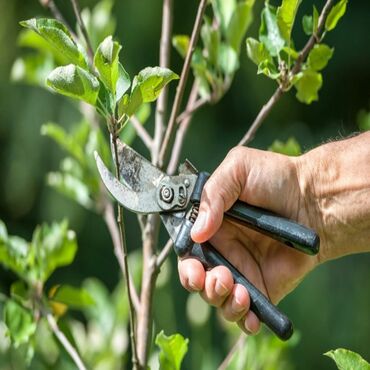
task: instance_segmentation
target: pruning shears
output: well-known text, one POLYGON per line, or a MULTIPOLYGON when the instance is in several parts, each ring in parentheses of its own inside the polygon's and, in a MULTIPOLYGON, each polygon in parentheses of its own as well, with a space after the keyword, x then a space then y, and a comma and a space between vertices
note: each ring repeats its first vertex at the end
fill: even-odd
MULTIPOLYGON (((231 270, 235 282, 244 286, 249 292, 251 303, 251 309, 277 336, 283 340, 289 339, 293 333, 293 326, 289 318, 275 307, 265 295, 261 292, 208 242, 200 244, 192 242, 190 232, 198 213, 203 188, 209 176, 206 172, 198 172, 188 160, 179 167, 179 175, 169 176, 151 163, 127 145, 117 139, 117 149, 116 154, 118 159, 120 179, 116 178, 107 168, 96 152, 95 157, 98 169, 103 182, 110 193, 122 206, 131 211, 140 214, 158 213, 168 233, 174 244, 174 249, 179 258, 197 258, 207 270, 222 264, 231 270)), ((225 212, 225 216, 281 242, 289 247, 310 255, 318 254, 319 246, 319 237, 314 231, 302 225, 264 209, 249 205, 241 201, 237 201, 229 210, 225 212)))

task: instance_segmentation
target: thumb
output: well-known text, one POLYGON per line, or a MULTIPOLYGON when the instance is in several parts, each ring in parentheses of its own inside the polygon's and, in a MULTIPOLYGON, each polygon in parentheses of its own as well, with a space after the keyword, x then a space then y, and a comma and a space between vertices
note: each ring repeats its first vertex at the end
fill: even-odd
POLYGON ((242 184, 244 184, 246 176, 245 171, 245 166, 242 165, 243 156, 240 156, 239 147, 232 149, 224 160, 211 176, 205 185, 202 194, 198 217, 192 229, 191 233, 192 239, 196 242, 201 243, 210 239, 220 227, 223 219, 224 212, 230 208, 240 196, 242 189, 242 184))

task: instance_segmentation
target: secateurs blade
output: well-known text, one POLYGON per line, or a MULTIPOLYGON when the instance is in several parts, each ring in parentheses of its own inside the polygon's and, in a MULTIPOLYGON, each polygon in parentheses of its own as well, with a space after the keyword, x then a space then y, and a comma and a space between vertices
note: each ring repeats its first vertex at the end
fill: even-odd
MULTIPOLYGON (((95 155, 97 166, 103 182, 110 193, 122 206, 133 212, 143 214, 158 213, 164 225, 174 244, 174 249, 179 258, 197 258, 207 270, 219 265, 227 266, 232 273, 235 282, 244 286, 249 292, 251 303, 251 309, 279 338, 286 340, 290 338, 293 332, 293 327, 291 321, 273 305, 265 295, 261 292, 208 242, 200 244, 193 242, 190 236, 190 232, 197 216, 203 188, 209 176, 206 172, 198 172, 190 162, 186 161, 179 169, 179 174, 175 176, 170 176, 163 172, 127 145, 117 139, 117 154, 119 166, 119 180, 110 172, 96 152, 95 155)), ((319 252, 319 237, 314 231, 304 226, 264 209, 249 205, 241 201, 237 201, 225 214, 229 218, 266 235, 304 253, 313 255, 319 252)))

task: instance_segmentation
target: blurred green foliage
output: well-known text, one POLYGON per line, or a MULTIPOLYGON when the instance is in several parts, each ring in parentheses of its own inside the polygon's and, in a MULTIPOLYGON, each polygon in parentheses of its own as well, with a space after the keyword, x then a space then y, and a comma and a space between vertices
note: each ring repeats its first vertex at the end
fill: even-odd
MULTIPOLYGON (((0 39, 3 51, 0 66, 0 192, 0 214, 11 233, 29 239, 36 224, 67 217, 77 234, 80 246, 74 264, 53 273, 47 284, 49 289, 60 281, 85 288, 96 304, 82 308, 85 325, 81 324, 79 314, 72 314, 72 319, 67 323, 83 357, 101 369, 118 369, 128 358, 124 356, 128 342, 126 329, 129 314, 122 301, 123 290, 108 234, 97 216, 45 187, 45 175, 59 166, 60 172, 48 176, 48 181, 88 209, 97 185, 80 181, 93 171, 91 164, 80 162, 74 140, 89 154, 89 141, 98 142, 99 131, 89 133, 73 102, 54 97, 41 89, 11 82, 9 76, 38 85, 66 57, 58 51, 50 52, 41 38, 18 25, 18 21, 38 15, 50 16, 36 1, 0 0, 0 9, 3 19, 0 25, 0 39), (41 125, 49 121, 62 123, 62 131, 48 124, 41 131, 58 142, 58 135, 63 135, 72 141, 70 148, 64 146, 71 159, 59 163, 64 155, 39 133, 41 125), (42 53, 37 55, 30 50, 35 47, 42 53), (86 276, 97 277, 85 281, 86 276)), ((298 289, 283 301, 281 306, 292 318, 302 335, 298 346, 289 349, 271 337, 248 338, 247 345, 242 348, 239 360, 263 357, 266 363, 275 356, 288 368, 286 361, 301 369, 328 369, 330 365, 321 354, 332 348, 342 347, 351 348, 369 359, 370 324, 367 319, 370 305, 370 290, 365 286, 369 279, 369 255, 350 257, 322 266, 305 280, 298 289)), ((343 136, 357 130, 356 118, 361 129, 369 129, 366 111, 369 107, 370 61, 370 35, 367 31, 370 5, 366 0, 348 3, 347 13, 336 31, 327 35, 328 42, 335 47, 335 55, 324 71, 325 82, 320 93, 320 101, 309 107, 299 104, 290 92, 285 96, 258 133, 253 145, 265 149, 271 146, 274 151, 298 150, 296 145, 289 144, 289 137, 295 137, 304 151, 332 137, 343 136), (272 144, 276 139, 286 144, 272 144)), ((229 92, 218 105, 204 109, 195 116, 192 130, 185 143, 183 158, 188 157, 200 168, 213 170, 231 147, 236 144, 272 91, 272 85, 255 76, 254 66, 241 51, 241 64, 234 81, 229 92)), ((182 290, 176 275, 175 258, 164 266, 167 272, 156 292, 154 309, 157 325, 167 333, 179 332, 190 339, 188 353, 184 359, 184 368, 214 369, 222 360, 235 337, 234 329, 225 329, 212 310, 182 290), (204 310, 203 320, 199 320, 198 310, 204 310), (183 319, 190 315, 189 324, 183 319)), ((148 65, 157 65, 161 4, 135 1, 118 2, 85 0, 80 2, 87 8, 82 12, 95 49, 117 26, 117 35, 122 43, 126 70, 131 75, 148 65), (116 17, 109 16, 111 7, 116 17)), ((60 351, 44 321, 36 332, 34 342, 39 349, 32 365, 36 369, 73 369, 68 356, 60 351)), ((25 369, 26 347, 21 357, 9 349, 9 343, 1 323, 0 364, 2 369, 25 369)), ((190 34, 197 3, 176 3, 174 34, 190 34)), ((223 66, 232 67, 229 55, 226 63, 217 64, 210 54, 205 63, 213 63, 214 75, 204 77, 218 97, 224 82, 223 66)), ((140 260, 137 255, 139 230, 134 217, 127 215, 129 247, 132 252, 130 265, 137 269, 140 260)), ((20 332, 26 337, 35 331, 26 312, 20 313, 16 301, 4 311, 23 319, 16 325, 25 325, 26 330, 20 332)), ((308 32, 315 27, 315 10, 311 18, 306 17, 304 30, 297 31, 296 50, 304 45, 308 32)), ((9 270, 1 270, 0 290, 7 295, 16 278, 9 270)), ((61 1, 56 1, 65 14, 69 24, 74 25, 72 10, 61 1)), ((312 13, 312 3, 303 2, 297 17, 312 13)), ((179 73, 183 61, 173 52, 173 70, 179 73)), ((201 33, 204 48, 212 39, 206 29, 201 33)), ((257 18, 251 25, 251 35, 257 38, 259 22, 257 18)), ((130 140, 145 155, 145 150, 131 133, 130 140)), ((21 286, 13 285, 12 293, 17 297, 22 290, 21 286)), ((225 41, 228 36, 225 25, 220 38, 225 41)), ((146 123, 149 130, 153 130, 153 116, 146 123)), ((255 12, 259 14, 262 4, 257 3, 255 12)), ((130 130, 129 122, 122 135, 130 130)))

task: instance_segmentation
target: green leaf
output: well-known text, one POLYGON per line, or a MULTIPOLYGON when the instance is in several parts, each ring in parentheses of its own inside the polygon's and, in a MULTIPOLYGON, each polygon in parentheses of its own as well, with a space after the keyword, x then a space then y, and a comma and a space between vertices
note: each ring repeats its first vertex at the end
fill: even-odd
POLYGON ((181 56, 181 57, 185 58, 189 45, 190 39, 189 41, 189 36, 185 35, 175 35, 172 39, 172 44, 177 51, 181 56))
POLYGON ((34 334, 36 330, 36 323, 34 322, 32 313, 21 306, 13 300, 10 299, 6 301, 4 308, 4 321, 8 329, 8 334, 11 340, 15 347, 17 347, 21 344, 28 343, 30 339, 34 334))
POLYGON ((313 33, 316 33, 317 31, 318 26, 319 14, 317 9, 314 4, 313 9, 313 33))
POLYGON ((331 10, 325 22, 325 28, 328 32, 329 31, 333 30, 336 26, 338 22, 342 17, 345 14, 348 0, 340 0, 331 10))
POLYGON ((248 56, 257 66, 259 65, 266 60, 268 61, 272 61, 272 58, 271 58, 269 53, 264 44, 253 38, 248 38, 246 41, 247 52, 248 56))
POLYGON ((299 101, 304 103, 309 104, 314 101, 318 100, 318 92, 322 85, 322 75, 315 71, 309 69, 302 72, 297 75, 298 79, 294 83, 295 88, 296 86, 297 92, 296 96, 299 101))
POLYGON ((36 229, 33 235, 32 242, 31 241, 32 247, 35 251, 35 256, 37 267, 38 278, 44 283, 56 268, 70 264, 74 259, 77 249, 76 237, 74 232, 68 229, 68 223, 64 221, 60 223, 54 223, 50 225, 44 224, 36 229))
POLYGON ((370 364, 366 361, 358 354, 347 349, 339 348, 339 349, 328 351, 324 355, 332 358, 335 362, 339 370, 370 370, 370 364))
POLYGON ((159 357, 160 367, 161 370, 181 370, 181 363, 188 349, 188 339, 184 339, 180 334, 175 334, 170 336, 166 336, 162 331, 156 336, 155 343, 160 349, 159 357))
POLYGON ((118 65, 118 79, 116 85, 116 101, 117 103, 129 88, 131 84, 130 76, 128 74, 120 62, 118 65))
POLYGON ((213 66, 217 67, 218 63, 218 56, 220 45, 221 40, 221 36, 218 29, 214 29, 211 24, 210 20, 208 18, 204 18, 204 23, 201 29, 201 35, 204 46, 207 51, 207 58, 213 66))
POLYGON ((21 304, 25 304, 29 299, 29 293, 26 285, 24 281, 19 280, 13 283, 10 288, 11 297, 13 298, 21 304))
POLYGON ((92 105, 95 105, 99 91, 99 81, 94 75, 75 65, 71 64, 70 65, 56 68, 55 70, 50 73, 47 79, 47 85, 54 90, 59 93, 73 98, 82 100, 92 105))
POLYGON ((261 13, 261 24, 259 32, 259 37, 260 41, 264 43, 269 52, 271 56, 277 56, 283 48, 285 44, 285 41, 280 32, 277 22, 276 12, 276 8, 266 3, 264 8, 261 13))
MULTIPOLYGON (((360 110, 357 116, 357 124, 360 130, 362 131, 366 131, 370 130, 370 112, 368 112, 364 110, 360 110)), ((1 235, 1 231, 0 233, 1 235)))
POLYGON ((304 15, 302 19, 302 26, 304 31, 306 35, 310 36, 312 34, 313 30, 313 17, 310 15, 304 15))
POLYGON ((263 74, 270 78, 274 80, 278 79, 280 77, 280 73, 274 63, 269 61, 270 60, 263 60, 258 66, 257 74, 263 74))
POLYGON ((87 290, 82 288, 78 288, 68 285, 62 285, 58 287, 57 286, 56 290, 50 300, 62 303, 70 307, 80 309, 94 304, 94 300, 90 294, 87 290))
POLYGON ((285 143, 279 140, 275 140, 272 144, 268 149, 269 150, 274 152, 283 154, 291 156, 298 156, 302 154, 302 152, 301 148, 299 144, 296 140, 295 138, 291 137, 285 143))
POLYGON ((193 72, 198 84, 200 96, 204 99, 209 99, 211 94, 211 89, 210 85, 214 82, 209 78, 210 75, 206 59, 203 55, 202 51, 199 47, 194 50, 191 64, 193 72))
POLYGON ((130 96, 130 100, 125 113, 130 116, 136 112, 136 111, 142 103, 151 102, 156 100, 164 87, 171 81, 179 78, 179 76, 175 73, 169 69, 165 68, 157 67, 148 67, 140 71, 138 75, 134 78, 132 86, 132 92, 130 96))
POLYGON ((234 49, 230 46, 224 43, 223 42, 220 46, 219 50, 218 61, 220 67, 224 74, 227 76, 233 75, 233 74, 239 67, 239 62, 238 55, 234 49))
POLYGON ((8 236, 7 229, 3 221, 1 219, 0 221, 0 243, 4 243, 8 240, 8 236))
POLYGON ((287 42, 289 44, 291 38, 291 34, 294 23, 298 8, 302 0, 283 0, 282 5, 278 8, 277 13, 277 21, 281 35, 287 42))
POLYGON ((316 44, 312 50, 310 52, 308 58, 308 65, 312 70, 319 71, 326 67, 326 66, 328 62, 331 58, 333 54, 334 51, 335 50, 324 44, 316 44))
POLYGON ((119 74, 119 53, 122 47, 118 42, 112 40, 112 36, 108 36, 98 47, 95 53, 94 60, 94 65, 98 72, 101 80, 112 93, 114 96, 116 92, 116 85, 118 80, 119 74))
POLYGON ((252 22, 253 18, 253 7, 256 0, 246 0, 238 3, 228 25, 226 34, 226 38, 230 46, 239 54, 240 50, 241 43, 248 29, 252 22))
POLYGON ((223 33, 226 33, 230 21, 235 10, 237 5, 237 1, 235 0, 212 0, 212 4, 214 13, 216 18, 221 26, 223 33))
POLYGON ((87 68, 88 64, 84 53, 74 40, 66 27, 60 22, 54 19, 49 19, 43 18, 37 19, 33 18, 26 21, 19 22, 22 26, 31 29, 40 35, 58 51, 64 55, 68 61, 83 68, 87 68))

